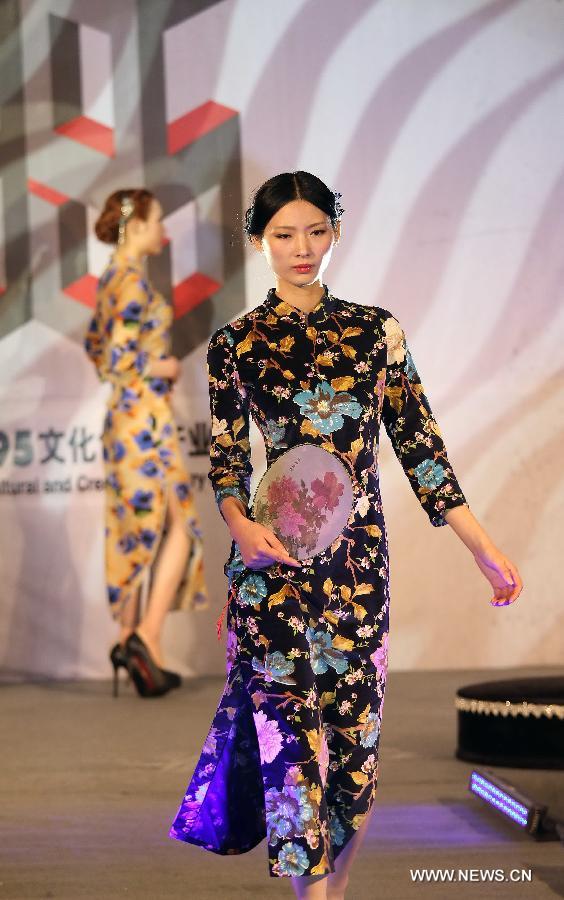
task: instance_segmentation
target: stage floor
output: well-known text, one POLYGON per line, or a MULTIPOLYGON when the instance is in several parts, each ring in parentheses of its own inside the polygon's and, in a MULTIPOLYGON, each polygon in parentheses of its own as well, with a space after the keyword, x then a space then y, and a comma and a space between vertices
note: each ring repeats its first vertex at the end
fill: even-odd
MULTIPOLYGON (((197 758, 223 685, 221 678, 192 681, 162 699, 141 701, 129 686, 116 701, 110 695, 110 682, 6 684, 0 688, 0 711, 2 755, 0 821, 0 897, 4 900, 82 900, 115 900, 228 900, 293 897, 288 880, 268 877, 265 842, 240 857, 222 857, 168 839, 167 832, 197 758)), ((411 898, 492 900, 525 900, 564 897, 564 846, 559 842, 535 843, 466 792, 470 765, 454 759, 456 732, 454 693, 461 684, 507 677, 556 674, 556 669, 389 673, 382 732, 380 783, 376 809, 367 841, 354 867, 348 900, 407 900, 411 898), (459 882, 458 870, 468 871, 468 878, 480 877, 479 870, 502 870, 505 878, 513 870, 532 869, 532 882, 459 882), (410 869, 452 870, 457 883, 424 883, 412 881, 410 869)), ((533 796, 550 801, 551 810, 564 818, 564 773, 495 769, 501 775, 533 796)))

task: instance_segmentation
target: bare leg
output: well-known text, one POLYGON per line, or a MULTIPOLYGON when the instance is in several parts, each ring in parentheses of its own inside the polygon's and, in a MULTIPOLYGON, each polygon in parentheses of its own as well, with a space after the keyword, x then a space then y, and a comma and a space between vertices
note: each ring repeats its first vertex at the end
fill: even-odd
POLYGON ((168 532, 161 548, 146 612, 137 629, 137 633, 146 644, 157 665, 163 666, 160 641, 165 617, 170 608, 185 570, 190 545, 185 525, 184 514, 177 498, 173 491, 169 490, 168 497, 167 514, 168 532))
POLYGON ((335 862, 335 872, 328 875, 320 876, 293 877, 291 881, 295 896, 307 900, 344 900, 351 865, 364 839, 374 807, 373 805, 355 835, 352 837, 335 862))
POLYGON ((328 896, 327 891, 328 875, 322 875, 320 876, 297 876, 291 878, 292 886, 296 897, 306 900, 325 900, 328 896))
POLYGON ((350 839, 346 846, 339 855, 335 862, 335 872, 328 876, 327 893, 327 900, 344 900, 346 887, 348 883, 349 875, 352 863, 365 837, 369 822, 374 810, 374 803, 371 809, 363 821, 355 835, 350 839))
POLYGON ((119 642, 124 646, 127 639, 135 629, 138 623, 139 609, 139 591, 129 601, 121 613, 120 622, 120 627, 119 642))

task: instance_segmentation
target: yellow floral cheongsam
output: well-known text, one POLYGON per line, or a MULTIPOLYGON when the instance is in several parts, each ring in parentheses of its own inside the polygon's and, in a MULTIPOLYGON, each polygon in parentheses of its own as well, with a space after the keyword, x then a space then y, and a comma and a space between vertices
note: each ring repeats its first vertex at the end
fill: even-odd
POLYGON ((85 338, 86 351, 96 367, 99 377, 112 385, 103 431, 103 447, 106 479, 105 547, 107 592, 113 618, 121 619, 128 601, 136 595, 142 585, 149 584, 153 565, 157 557, 165 527, 168 490, 174 490, 184 513, 190 546, 186 572, 175 599, 172 609, 192 608, 207 605, 207 594, 203 572, 202 538, 189 479, 182 457, 170 404, 171 380, 144 375, 151 361, 166 358, 170 353, 170 332, 173 316, 172 306, 148 282, 142 262, 113 255, 98 284, 97 306, 85 338))

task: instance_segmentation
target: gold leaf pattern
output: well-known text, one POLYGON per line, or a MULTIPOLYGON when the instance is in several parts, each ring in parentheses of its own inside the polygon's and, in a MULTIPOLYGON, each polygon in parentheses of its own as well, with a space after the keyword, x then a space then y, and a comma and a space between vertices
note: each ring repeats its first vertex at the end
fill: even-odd
MULTIPOLYGON (((379 732, 386 666, 389 621, 388 562, 378 476, 378 441, 380 424, 386 428, 395 453, 421 505, 434 526, 444 524, 444 511, 465 501, 451 466, 398 321, 383 309, 342 302, 328 293, 307 317, 270 293, 265 303, 221 329, 210 341, 208 360, 211 410, 216 424, 210 447, 210 478, 218 499, 224 489, 247 502, 251 468, 248 428, 250 409, 261 430, 268 424, 267 464, 287 447, 313 443, 338 457, 351 475, 356 498, 350 520, 327 550, 302 561, 300 569, 277 563, 252 572, 245 570, 235 544, 225 566, 229 581, 228 646, 234 667, 213 721, 202 758, 188 788, 175 826, 182 841, 189 835, 194 816, 209 817, 214 831, 214 850, 241 851, 242 832, 248 845, 260 842, 265 822, 240 824, 241 811, 229 801, 237 792, 205 789, 221 764, 230 766, 230 783, 249 791, 248 806, 265 810, 271 874, 280 875, 285 853, 290 854, 303 875, 328 874, 332 833, 350 839, 369 811, 376 788, 379 732), (259 749, 239 754, 231 746, 234 707, 241 741, 259 749), (285 819, 298 787, 307 821, 285 819), (253 343, 255 335, 268 355, 243 351, 253 343), (331 766, 331 797, 326 796, 323 773, 331 766)), ((314 475, 315 492, 291 477, 279 490, 280 540, 289 540, 304 527, 304 497, 318 510, 336 503, 334 487, 321 471, 314 475)))

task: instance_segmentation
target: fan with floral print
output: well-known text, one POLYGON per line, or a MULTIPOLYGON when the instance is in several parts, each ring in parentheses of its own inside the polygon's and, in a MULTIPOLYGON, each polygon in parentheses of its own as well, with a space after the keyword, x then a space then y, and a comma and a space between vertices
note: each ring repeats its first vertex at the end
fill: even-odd
POLYGON ((352 508, 353 494, 351 480, 343 464, 335 455, 313 444, 300 444, 280 455, 267 470, 259 483, 253 502, 253 518, 258 522, 272 529, 291 555, 301 560, 317 555, 327 548, 338 536, 347 524, 352 508))

